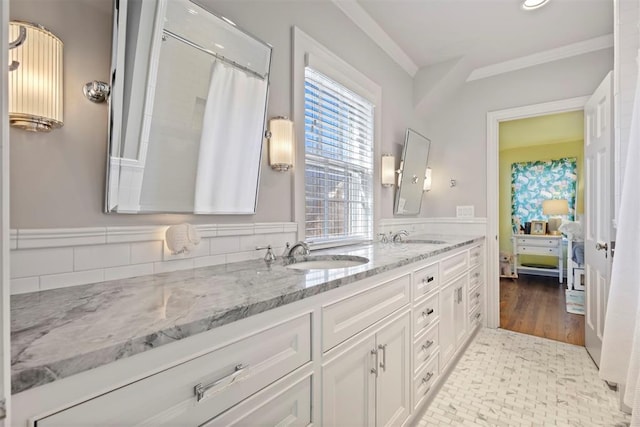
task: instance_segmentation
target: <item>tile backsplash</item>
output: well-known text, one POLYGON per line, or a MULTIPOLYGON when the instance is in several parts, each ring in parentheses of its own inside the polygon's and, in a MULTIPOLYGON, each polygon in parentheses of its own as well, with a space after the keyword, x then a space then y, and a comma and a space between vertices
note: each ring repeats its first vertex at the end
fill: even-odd
POLYGON ((271 245, 277 255, 281 254, 287 242, 294 243, 297 239, 297 223, 280 223, 226 224, 195 225, 201 236, 201 243, 189 254, 172 255, 164 246, 164 232, 167 227, 113 227, 95 228, 11 230, 11 293, 16 294, 99 282, 164 272, 235 262, 263 257, 266 251, 256 251, 256 246, 271 245))

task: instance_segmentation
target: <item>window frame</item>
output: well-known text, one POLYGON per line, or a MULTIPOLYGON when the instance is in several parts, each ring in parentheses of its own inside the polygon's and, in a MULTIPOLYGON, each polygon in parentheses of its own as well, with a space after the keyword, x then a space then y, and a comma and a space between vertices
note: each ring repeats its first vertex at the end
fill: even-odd
MULTIPOLYGON (((293 43, 292 66, 292 118, 295 124, 296 148, 293 184, 293 212, 294 220, 298 226, 298 240, 306 240, 305 211, 306 203, 305 180, 305 131, 304 127, 305 109, 304 87, 305 83, 305 70, 307 66, 326 76, 374 104, 373 173, 373 181, 372 238, 373 240, 380 220, 380 184, 380 171, 379 164, 381 140, 382 96, 382 90, 380 86, 361 72, 343 60, 298 28, 293 26, 292 33, 293 43)), ((372 240, 350 239, 341 239, 337 241, 320 242, 312 244, 312 248, 316 249, 353 244, 372 240)))

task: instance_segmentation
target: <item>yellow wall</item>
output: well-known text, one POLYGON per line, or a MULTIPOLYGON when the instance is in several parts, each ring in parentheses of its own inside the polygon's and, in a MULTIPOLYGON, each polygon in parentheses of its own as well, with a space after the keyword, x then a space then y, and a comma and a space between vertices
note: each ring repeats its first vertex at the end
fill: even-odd
MULTIPOLYGON (((568 157, 576 157, 578 178, 577 189, 577 199, 576 210, 578 214, 583 213, 584 190, 583 173, 583 140, 578 141, 541 145, 500 151, 499 156, 499 233, 500 251, 512 253, 511 238, 512 234, 511 223, 511 167, 512 163, 542 160, 553 160, 568 157)), ((521 257, 521 261, 555 265, 555 261, 548 257, 529 257, 525 259, 521 257)))

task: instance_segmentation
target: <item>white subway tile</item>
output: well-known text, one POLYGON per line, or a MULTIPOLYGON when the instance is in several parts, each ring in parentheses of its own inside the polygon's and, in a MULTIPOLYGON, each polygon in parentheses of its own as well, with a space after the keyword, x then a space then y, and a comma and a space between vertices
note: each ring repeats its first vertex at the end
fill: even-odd
POLYGON ((284 223, 256 223, 254 226, 254 234, 265 234, 283 232, 284 228, 284 223))
POLYGON ((68 272, 73 271, 73 248, 29 249, 11 251, 10 255, 11 273, 11 278, 18 278, 68 272))
POLYGON ((164 240, 164 233, 167 227, 159 226, 119 226, 117 227, 107 227, 106 232, 107 243, 121 243, 132 242, 159 241, 164 240))
POLYGON ((231 263, 244 261, 261 258, 265 255, 262 251, 258 251, 252 250, 254 251, 246 251, 242 252, 230 253, 226 255, 226 262, 231 263))
POLYGON ((193 268, 194 263, 193 259, 184 259, 180 260, 169 261, 159 262, 154 262, 154 273, 162 273, 180 270, 184 270, 193 268))
POLYGON ((130 244, 111 244, 92 246, 83 246, 74 248, 74 271, 92 270, 94 269, 121 266, 130 264, 130 244))
POLYGON ((216 237, 210 239, 210 254, 215 255, 228 253, 240 251, 240 238, 236 236, 230 236, 228 237, 216 237))
POLYGON ((13 295, 39 291, 39 277, 29 277, 17 279, 10 279, 10 293, 13 295))
POLYGON ((194 226, 199 234, 202 238, 208 238, 217 236, 217 232, 218 226, 214 224, 209 224, 211 225, 194 225, 194 226))
POLYGON ((148 263, 146 264, 138 264, 126 266, 119 267, 107 268, 104 271, 104 280, 115 280, 134 277, 142 276, 146 275, 150 275, 154 273, 154 267, 153 263, 148 263))
POLYGON ((283 229, 284 232, 287 233, 296 233, 297 235, 298 228, 298 224, 296 223, 285 223, 283 229))
POLYGON ((219 236, 229 236, 250 235, 254 235, 254 224, 219 224, 217 234, 219 236))
POLYGON ((17 229, 14 229, 10 230, 10 249, 13 250, 17 249, 18 235, 18 231, 17 229))
POLYGON ((260 245, 259 241, 261 241, 260 237, 253 235, 247 236, 239 236, 239 251, 246 251, 255 250, 256 246, 260 245))
POLYGON ((152 241, 148 242, 130 243, 131 258, 130 260, 131 264, 137 264, 157 262, 162 260, 162 255, 164 243, 163 241, 152 241))
POLYGON ((104 270, 99 269, 97 270, 91 270, 78 272, 50 275, 45 275, 40 277, 40 289, 44 290, 67 287, 88 284, 100 282, 104 281, 104 270))
POLYGON ((194 264, 194 268, 204 267, 208 266, 226 264, 226 256, 223 254, 220 255, 215 255, 202 257, 198 257, 193 259, 194 264))

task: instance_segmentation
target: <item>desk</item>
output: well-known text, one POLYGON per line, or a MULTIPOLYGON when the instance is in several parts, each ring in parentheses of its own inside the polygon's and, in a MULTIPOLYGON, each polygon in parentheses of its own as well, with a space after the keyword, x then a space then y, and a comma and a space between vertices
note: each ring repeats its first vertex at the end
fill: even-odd
POLYGON ((542 272, 558 272, 559 282, 563 284, 563 256, 562 235, 533 235, 519 234, 512 236, 512 242, 515 259, 516 272, 530 273, 534 274, 542 272), (519 255, 533 255, 554 257, 558 259, 558 264, 557 268, 542 268, 521 266, 519 263, 519 255))

